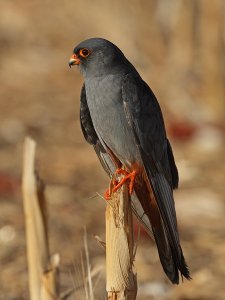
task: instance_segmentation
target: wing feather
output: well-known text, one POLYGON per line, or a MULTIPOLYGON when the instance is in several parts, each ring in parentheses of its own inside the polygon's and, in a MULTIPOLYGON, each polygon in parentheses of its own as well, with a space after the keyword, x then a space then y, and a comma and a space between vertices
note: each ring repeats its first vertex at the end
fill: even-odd
MULTIPOLYGON (((137 144, 140 150, 144 168, 148 179, 150 189, 153 191, 155 200, 156 200, 162 222, 161 225, 158 221, 158 234, 153 231, 158 248, 160 258, 165 271, 172 282, 179 283, 179 278, 176 271, 171 275, 171 262, 168 266, 168 261, 161 258, 171 256, 175 266, 186 278, 190 279, 189 271, 187 266, 180 246, 174 201, 173 196, 173 187, 178 186, 178 174, 171 147, 167 139, 162 115, 160 107, 153 93, 146 83, 142 80, 138 74, 133 72, 126 75, 123 82, 122 89, 122 95, 126 117, 135 138, 137 144), (167 240, 170 248, 167 247, 167 240), (164 245, 164 249, 159 245, 164 245)), ((149 213, 150 221, 154 222, 154 216, 149 213)), ((159 212, 153 207, 156 216, 159 212)))

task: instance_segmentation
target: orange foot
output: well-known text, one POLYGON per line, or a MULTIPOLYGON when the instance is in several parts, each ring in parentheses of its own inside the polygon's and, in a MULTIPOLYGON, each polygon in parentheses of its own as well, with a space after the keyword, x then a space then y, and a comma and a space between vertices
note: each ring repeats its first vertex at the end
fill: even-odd
POLYGON ((111 180, 110 185, 110 187, 105 191, 104 196, 105 200, 110 200, 111 198, 111 196, 113 188, 117 186, 118 185, 118 181, 116 180, 111 180))
POLYGON ((132 194, 134 187, 135 178, 137 173, 136 171, 131 171, 133 172, 129 173, 123 169, 117 169, 115 173, 119 175, 124 175, 124 178, 121 179, 120 182, 118 182, 115 180, 111 182, 109 190, 108 188, 104 194, 104 198, 107 200, 110 200, 111 196, 111 193, 117 191, 120 187, 124 185, 126 181, 130 180, 129 187, 129 191, 130 195, 132 194))
POLYGON ((121 179, 121 181, 115 186, 114 187, 112 191, 114 192, 118 190, 127 180, 130 180, 129 187, 129 191, 130 195, 132 194, 134 187, 135 178, 137 174, 137 172, 135 170, 129 173, 123 169, 122 170, 121 168, 116 170, 116 174, 124 175, 125 177, 121 179))

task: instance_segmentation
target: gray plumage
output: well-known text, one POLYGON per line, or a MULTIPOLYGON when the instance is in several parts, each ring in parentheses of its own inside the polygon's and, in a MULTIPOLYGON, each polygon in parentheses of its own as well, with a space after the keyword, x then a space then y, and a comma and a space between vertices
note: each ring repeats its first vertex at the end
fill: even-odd
POLYGON ((132 195, 132 204, 134 213, 144 225, 149 234, 154 236, 163 268, 169 279, 174 283, 179 284, 179 271, 185 278, 190 279, 189 271, 185 261, 180 244, 179 239, 173 193, 173 188, 178 187, 178 174, 171 146, 166 136, 164 123, 160 107, 153 93, 149 87, 142 79, 134 67, 126 58, 118 47, 106 40, 98 38, 93 38, 80 43, 74 50, 75 57, 79 60, 78 64, 84 78, 84 83, 81 94, 81 107, 80 114, 82 131, 86 140, 93 145, 102 165, 109 176, 113 175, 116 169, 123 164, 130 173, 135 169, 138 173, 135 180, 134 191, 132 195), (86 56, 82 54, 81 50, 85 49, 86 56))

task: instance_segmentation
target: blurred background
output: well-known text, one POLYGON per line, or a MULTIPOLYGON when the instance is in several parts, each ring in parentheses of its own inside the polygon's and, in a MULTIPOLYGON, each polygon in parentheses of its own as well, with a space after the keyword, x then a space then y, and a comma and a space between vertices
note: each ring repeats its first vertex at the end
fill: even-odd
MULTIPOLYGON (((96 233, 104 239, 104 220, 105 202, 96 193, 102 194, 107 187, 108 181, 91 147, 84 142, 79 123, 79 96, 83 79, 76 68, 68 69, 68 62, 74 46, 84 39, 92 37, 103 37, 115 43, 136 67, 144 79, 151 86, 159 101, 164 115, 168 134, 174 149, 175 156, 180 175, 180 187, 175 196, 181 240, 193 280, 176 286, 170 284, 162 271, 154 243, 142 232, 138 247, 135 264, 138 276, 138 299, 171 299, 196 300, 225 299, 225 196, 224 136, 225 124, 225 1, 221 0, 149 0, 73 1, 45 0, 0 1, 0 213, 0 299, 29 299, 24 218, 20 184, 21 180, 23 145, 24 137, 28 135, 34 138, 38 145, 38 169, 47 186, 49 213, 50 247, 52 252, 60 252, 62 290, 79 285, 79 268, 80 252, 83 247, 83 226, 87 226, 91 265, 97 275, 94 279, 96 299, 104 299, 105 277, 105 253, 91 236, 96 233)), ((84 299, 83 289, 70 299, 84 299)))

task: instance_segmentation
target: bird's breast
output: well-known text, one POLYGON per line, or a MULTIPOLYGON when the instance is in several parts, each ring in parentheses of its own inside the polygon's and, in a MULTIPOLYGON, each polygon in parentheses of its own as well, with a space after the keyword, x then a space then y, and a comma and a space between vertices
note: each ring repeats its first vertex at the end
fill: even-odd
POLYGON ((87 101, 91 116, 96 132, 99 137, 125 165, 131 165, 137 160, 137 151, 133 135, 127 121, 124 109, 121 90, 122 86, 122 77, 113 75, 102 78, 97 78, 85 80, 85 84, 87 101))

